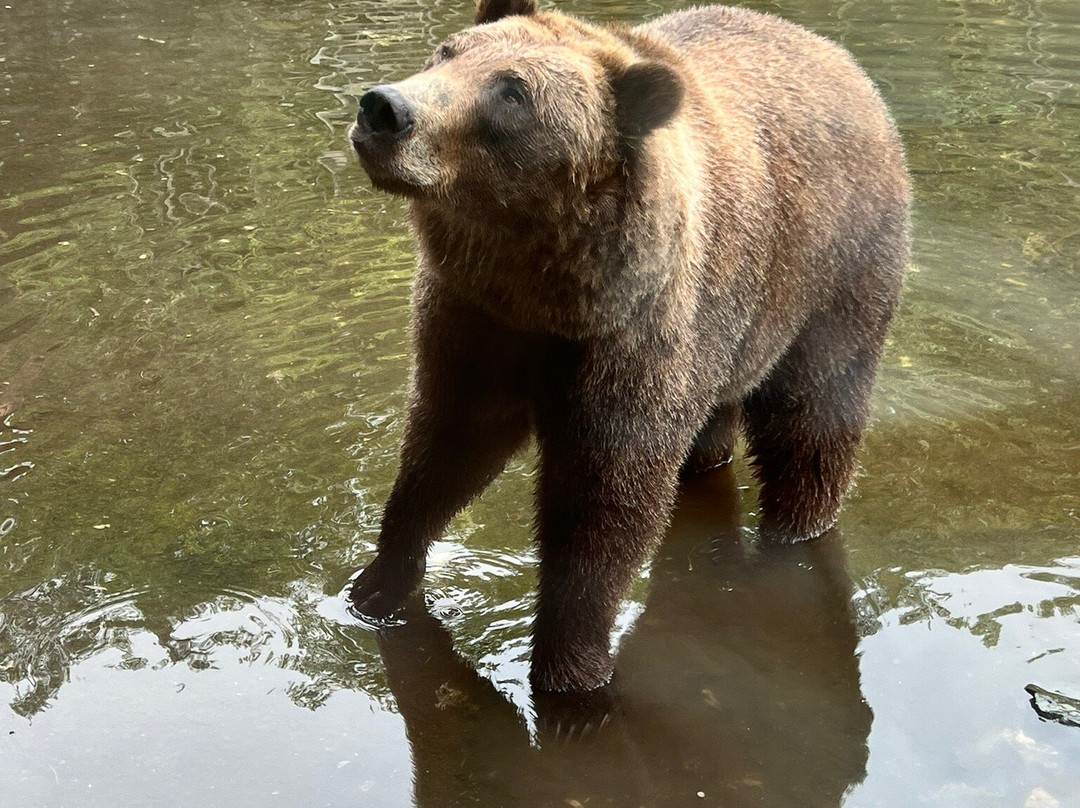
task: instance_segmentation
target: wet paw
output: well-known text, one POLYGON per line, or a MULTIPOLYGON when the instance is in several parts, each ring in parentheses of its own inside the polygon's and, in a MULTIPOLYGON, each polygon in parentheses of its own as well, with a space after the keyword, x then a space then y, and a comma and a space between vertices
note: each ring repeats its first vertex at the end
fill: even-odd
POLYGON ((389 561, 380 555, 353 581, 348 595, 352 608, 366 616, 376 618, 385 618, 402 606, 408 597, 418 586, 424 574, 425 566, 422 562, 403 561, 401 560, 389 561))
POLYGON ((759 535, 766 544, 782 545, 796 544, 813 540, 819 538, 835 528, 837 520, 834 516, 808 524, 793 525, 764 518, 759 526, 759 535))

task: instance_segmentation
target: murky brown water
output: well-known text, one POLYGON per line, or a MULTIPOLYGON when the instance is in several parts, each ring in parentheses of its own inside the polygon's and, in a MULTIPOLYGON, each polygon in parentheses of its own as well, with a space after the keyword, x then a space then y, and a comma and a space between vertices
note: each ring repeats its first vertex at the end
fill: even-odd
MULTIPOLYGON (((413 257, 401 206, 369 188, 342 141, 361 87, 411 73, 437 40, 469 20, 469 3, 86 0, 4 0, 0 17, 0 792, 9 806, 590 806, 1080 806, 1080 729, 1038 718, 1025 684, 1080 698, 1080 7, 1076 0, 786 0, 754 3, 836 38, 853 50, 888 96, 907 142, 917 190, 915 266, 885 364, 859 486, 842 519, 843 538, 780 551, 756 545, 745 465, 688 487, 665 548, 625 614, 616 705, 532 705, 525 682, 533 560, 529 545, 531 458, 521 458, 439 543, 427 580, 431 607, 382 637, 347 616, 338 589, 371 554, 380 506, 392 481, 408 365, 407 296, 413 257)), ((675 5, 581 0, 561 5, 600 19, 635 21, 675 5)))

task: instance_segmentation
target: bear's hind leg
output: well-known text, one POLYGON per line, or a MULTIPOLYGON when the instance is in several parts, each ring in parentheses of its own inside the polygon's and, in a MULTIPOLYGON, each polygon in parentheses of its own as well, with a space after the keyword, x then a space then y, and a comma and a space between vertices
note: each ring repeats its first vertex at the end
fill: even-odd
POLYGON ((688 456, 684 462, 680 471, 680 478, 685 480, 702 474, 731 462, 738 435, 740 419, 740 408, 738 404, 721 404, 716 406, 705 425, 698 433, 688 456))
POLYGON ((815 315, 787 353, 743 404, 749 453, 761 487, 760 498, 761 530, 765 538, 784 543, 816 538, 835 524, 842 500, 854 481, 857 450, 865 424, 887 316, 867 333, 837 333, 835 312, 815 315))

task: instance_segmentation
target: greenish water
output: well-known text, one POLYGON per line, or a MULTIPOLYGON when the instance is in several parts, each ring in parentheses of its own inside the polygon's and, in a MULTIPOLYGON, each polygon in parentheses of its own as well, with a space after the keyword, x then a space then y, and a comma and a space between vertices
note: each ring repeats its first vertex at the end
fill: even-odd
MULTIPOLYGON (((754 3, 839 40, 853 51, 887 96, 904 136, 917 189, 915 263, 883 369, 858 487, 841 519, 842 539, 776 552, 754 544, 751 483, 744 464, 687 488, 666 545, 626 611, 616 706, 567 718, 532 703, 525 683, 533 574, 529 542, 531 457, 520 458, 437 545, 426 583, 432 618, 419 613, 383 637, 347 616, 340 587, 371 556, 381 504, 393 479, 408 369, 407 298, 414 256, 401 205, 369 188, 343 140, 361 88, 412 73, 440 38, 468 23, 470 4, 446 1, 156 3, 148 0, 7 0, 0 10, 0 788, 5 806, 681 806, 1080 806, 1080 729, 1038 718, 1025 684, 1080 698, 1080 7, 1076 0, 793 0, 754 3)), ((677 5, 580 0, 560 6, 599 19, 633 22, 677 5)))

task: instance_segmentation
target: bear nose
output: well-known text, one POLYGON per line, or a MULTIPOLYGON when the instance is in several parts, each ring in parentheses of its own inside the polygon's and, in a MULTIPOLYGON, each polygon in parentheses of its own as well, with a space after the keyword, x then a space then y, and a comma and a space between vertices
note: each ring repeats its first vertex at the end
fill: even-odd
POLYGON ((358 124, 363 126, 365 122, 373 133, 397 138, 406 134, 413 128, 414 122, 413 110, 406 98, 398 91, 388 86, 379 86, 370 90, 361 97, 358 124))

